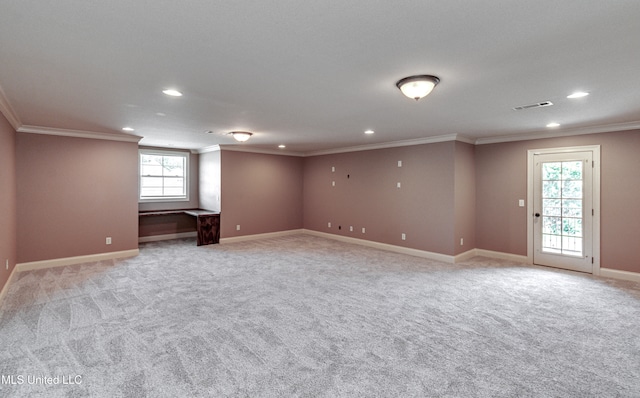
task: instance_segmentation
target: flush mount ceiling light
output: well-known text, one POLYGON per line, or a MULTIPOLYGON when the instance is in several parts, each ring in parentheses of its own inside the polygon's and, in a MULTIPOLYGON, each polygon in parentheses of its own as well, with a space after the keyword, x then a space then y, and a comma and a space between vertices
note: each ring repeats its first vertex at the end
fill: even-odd
POLYGON ((165 95, 176 97, 181 97, 183 94, 181 92, 174 89, 166 89, 162 91, 165 95))
POLYGON ((401 91, 406 96, 417 101, 422 98, 428 95, 440 81, 438 77, 430 75, 417 75, 404 78, 398 81, 396 85, 401 91))
POLYGON ((570 99, 581 98, 589 95, 589 93, 588 92, 575 92, 571 94, 566 97, 570 99))
POLYGON ((234 131, 230 133, 236 141, 240 142, 244 142, 248 140, 252 135, 252 133, 243 131, 234 131))
POLYGON ((556 128, 560 126, 560 124, 556 122, 552 122, 548 124, 545 126, 548 128, 556 128))
POLYGON ((364 134, 369 135, 371 135, 375 133, 375 131, 370 129, 367 130, 366 131, 365 129, 364 134))
POLYGON ((123 127, 122 130, 124 131, 131 132, 135 131, 135 129, 131 127, 123 127))

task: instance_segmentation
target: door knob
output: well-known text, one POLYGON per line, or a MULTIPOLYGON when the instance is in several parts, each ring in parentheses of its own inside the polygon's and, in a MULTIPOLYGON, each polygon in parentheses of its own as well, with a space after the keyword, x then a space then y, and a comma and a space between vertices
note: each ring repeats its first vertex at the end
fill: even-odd
POLYGON ((540 213, 535 213, 535 217, 540 217, 540 213))

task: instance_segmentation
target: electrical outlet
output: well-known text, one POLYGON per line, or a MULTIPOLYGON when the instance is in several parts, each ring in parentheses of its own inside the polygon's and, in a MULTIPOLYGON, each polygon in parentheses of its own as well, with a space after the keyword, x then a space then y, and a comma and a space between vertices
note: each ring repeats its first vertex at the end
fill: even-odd
POLYGON ((328 222, 328 228, 331 228, 331 222, 328 222))
POLYGON ((460 238, 460 245, 463 246, 464 244, 463 238, 460 238))
POLYGON ((397 182, 397 188, 401 188, 401 182, 397 182))
POLYGON ((365 229, 366 228, 362 227, 362 233, 365 234, 365 229))
POLYGON ((354 228, 353 230, 353 226, 350 226, 349 228, 351 233, 352 231, 353 233, 354 228))
POLYGON ((333 172, 335 172, 335 168, 333 165, 331 168, 332 173, 333 172))
POLYGON ((112 238, 110 237, 106 237, 106 245, 111 245, 112 243, 112 238))
POLYGON ((336 187, 335 186, 335 181, 332 181, 332 186, 336 187))
POLYGON ((236 225, 236 230, 239 231, 240 231, 240 225, 238 225, 240 224, 236 225))
POLYGON ((406 234, 404 233, 401 234, 401 239, 404 240, 406 240, 406 234))
POLYGON ((520 199, 519 202, 519 207, 525 207, 525 201, 524 199, 520 199))
POLYGON ((400 159, 398 162, 398 166, 399 168, 402 167, 402 162, 400 159))

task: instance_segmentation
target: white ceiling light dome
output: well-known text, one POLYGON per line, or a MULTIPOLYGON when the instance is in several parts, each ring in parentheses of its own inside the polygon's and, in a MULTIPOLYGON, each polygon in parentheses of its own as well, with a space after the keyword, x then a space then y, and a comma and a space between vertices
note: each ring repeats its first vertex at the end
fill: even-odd
POLYGON ((431 75, 416 75, 404 78, 398 81, 396 85, 401 91, 406 96, 417 101, 422 98, 428 95, 440 81, 438 77, 431 75))
POLYGON ((179 91, 174 89, 166 89, 162 91, 165 95, 166 95, 174 97, 180 97, 183 95, 182 92, 179 91))
POLYGON ((249 132, 243 131, 234 131, 230 133, 236 141, 240 142, 244 142, 248 140, 253 134, 249 132))

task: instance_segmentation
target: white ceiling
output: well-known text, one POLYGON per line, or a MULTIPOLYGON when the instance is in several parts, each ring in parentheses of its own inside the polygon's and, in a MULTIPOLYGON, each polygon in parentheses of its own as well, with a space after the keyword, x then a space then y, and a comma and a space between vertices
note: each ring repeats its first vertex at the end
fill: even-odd
POLYGON ((124 126, 135 127, 134 134, 144 137, 140 144, 196 149, 235 142, 226 132, 245 129, 256 134, 244 145, 267 151, 285 143, 289 152, 316 153, 332 149, 455 135, 482 141, 548 133, 546 123, 562 123, 551 134, 618 130, 640 127, 640 0, 435 1, 299 0, 264 1, 160 0, 71 1, 3 0, 0 4, 0 86, 4 92, 5 113, 13 109, 16 122, 25 130, 45 128, 119 134, 124 126), (416 74, 436 74, 442 81, 429 96, 418 102, 405 98, 395 86, 397 79, 416 74), (513 107, 551 100, 552 106, 516 112, 513 107), (576 89, 592 93, 586 98, 570 100, 565 97, 576 89), (166 97, 161 90, 174 87, 185 94, 180 98, 166 97), (363 135, 365 129, 375 129, 374 135, 363 135))

